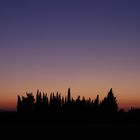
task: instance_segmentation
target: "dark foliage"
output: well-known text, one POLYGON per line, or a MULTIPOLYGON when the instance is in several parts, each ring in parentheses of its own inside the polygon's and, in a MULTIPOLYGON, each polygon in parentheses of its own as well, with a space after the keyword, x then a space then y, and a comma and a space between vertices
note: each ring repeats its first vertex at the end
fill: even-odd
POLYGON ((80 98, 82 97, 79 96, 75 99, 72 97, 70 87, 66 96, 62 96, 61 93, 51 93, 50 96, 37 90, 36 96, 35 99, 32 93, 26 93, 26 96, 18 96, 17 101, 17 114, 18 120, 31 120, 37 120, 36 123, 42 121, 44 121, 42 123, 46 122, 50 122, 52 123, 56 121, 59 122, 65 122, 69 123, 74 122, 79 122, 83 124, 83 122, 98 123, 104 123, 108 122, 119 123, 127 123, 127 122, 131 123, 140 122, 140 109, 131 108, 129 111, 125 112, 124 109, 118 109, 118 106, 116 97, 115 97, 112 89, 108 92, 107 96, 102 99, 104 100, 100 100, 98 94, 94 100, 90 98, 89 99, 85 99, 85 97, 80 98))
POLYGON ((90 98, 88 99, 82 98, 79 96, 75 99, 71 96, 71 92, 69 87, 68 92, 68 93, 66 97, 60 96, 62 95, 57 92, 56 94, 52 93, 51 93, 49 98, 47 95, 47 94, 42 93, 38 90, 36 95, 36 99, 34 99, 34 97, 32 93, 26 93, 26 94, 25 98, 23 95, 22 97, 18 96, 17 105, 17 112, 22 113, 33 113, 31 112, 38 113, 38 114, 41 113, 47 114, 56 113, 62 114, 63 113, 71 115, 75 114, 78 115, 83 115, 85 116, 90 114, 101 113, 116 113, 118 110, 118 106, 116 98, 113 93, 112 89, 111 88, 107 96, 100 102, 98 94, 94 101, 90 98))
POLYGON ((17 112, 0 112, 1 135, 4 134, 4 139, 8 135, 12 140, 13 133, 17 137, 26 139, 30 137, 32 139, 36 138, 40 139, 44 139, 44 135, 48 139, 60 139, 93 139, 118 139, 124 135, 125 140, 127 135, 131 139, 135 139, 139 135, 140 121, 140 109, 131 108, 128 112, 124 111, 124 109, 118 109, 118 105, 116 99, 111 88, 106 97, 101 101, 98 94, 94 100, 90 99, 92 98, 86 99, 83 97, 78 96, 75 100, 71 95, 71 91, 69 88, 66 97, 62 96, 58 92, 55 94, 51 93, 49 97, 46 93, 42 93, 38 90, 35 96, 31 93, 26 93, 26 96, 17 96, 17 112), (126 130, 126 133, 123 132, 126 130))

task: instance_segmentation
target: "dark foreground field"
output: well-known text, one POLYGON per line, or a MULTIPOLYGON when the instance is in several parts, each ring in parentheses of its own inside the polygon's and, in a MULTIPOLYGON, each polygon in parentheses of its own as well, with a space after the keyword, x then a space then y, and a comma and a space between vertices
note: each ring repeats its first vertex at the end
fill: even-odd
POLYGON ((44 124, 32 125, 25 125, 27 124, 21 125, 1 125, 1 136, 7 138, 23 138, 27 139, 28 138, 33 139, 35 138, 42 139, 46 140, 51 138, 54 139, 78 139, 93 139, 93 140, 98 138, 99 139, 114 139, 129 138, 133 140, 135 139, 139 139, 140 135, 140 126, 135 124, 120 125, 104 124, 61 124, 58 123, 54 124, 48 124, 42 125, 44 124))
POLYGON ((87 140, 88 139, 92 140, 103 139, 124 139, 128 138, 133 140, 138 139, 140 138, 140 123, 136 121, 116 120, 118 121, 101 121, 75 120, 71 120, 63 119, 65 120, 43 119, 21 119, 23 120, 17 119, 15 114, 13 115, 9 114, 11 115, 1 115, 0 124, 0 136, 4 139, 8 138, 9 139, 36 139, 40 140, 55 139, 66 139, 64 140, 71 139, 83 139, 87 140), (9 117, 13 116, 13 118, 9 117))
POLYGON ((12 139, 36 139, 36 138, 40 140, 45 139, 43 140, 52 139, 65 139, 63 140, 72 139, 83 139, 87 140, 88 139, 92 140, 97 139, 124 139, 128 138, 133 140, 138 139, 139 139, 140 135, 140 126, 135 124, 118 125, 108 124, 63 124, 55 123, 57 124, 48 124, 42 125, 44 124, 32 125, 28 125, 24 124, 20 125, 1 125, 1 137, 5 139, 9 138, 12 139))

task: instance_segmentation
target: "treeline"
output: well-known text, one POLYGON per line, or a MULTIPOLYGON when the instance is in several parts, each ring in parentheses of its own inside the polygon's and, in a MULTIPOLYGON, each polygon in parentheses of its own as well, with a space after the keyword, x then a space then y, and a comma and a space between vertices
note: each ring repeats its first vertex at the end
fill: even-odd
POLYGON ((43 93, 41 93, 38 89, 35 98, 32 93, 26 93, 26 96, 18 96, 17 103, 17 112, 20 113, 39 113, 63 113, 77 113, 75 114, 82 113, 86 113, 84 114, 91 113, 98 113, 102 112, 107 113, 114 113, 118 111, 118 107, 117 100, 113 93, 112 89, 111 88, 107 95, 104 99, 100 101, 99 96, 98 94, 97 96, 94 100, 90 98, 89 99, 85 99, 85 97, 82 97, 82 99, 79 95, 75 100, 71 95, 71 91, 69 87, 68 92, 66 98, 57 92, 56 94, 52 93, 51 93, 49 97, 47 94, 43 93))

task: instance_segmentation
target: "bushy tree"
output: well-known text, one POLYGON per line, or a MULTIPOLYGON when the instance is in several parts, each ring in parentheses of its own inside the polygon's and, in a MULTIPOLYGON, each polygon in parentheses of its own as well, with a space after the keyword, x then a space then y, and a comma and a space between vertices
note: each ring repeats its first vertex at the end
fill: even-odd
POLYGON ((104 98, 100 105, 101 106, 101 110, 107 112, 114 113, 112 112, 117 112, 118 110, 118 106, 117 102, 116 97, 115 98, 113 92, 112 87, 108 93, 107 97, 104 98))

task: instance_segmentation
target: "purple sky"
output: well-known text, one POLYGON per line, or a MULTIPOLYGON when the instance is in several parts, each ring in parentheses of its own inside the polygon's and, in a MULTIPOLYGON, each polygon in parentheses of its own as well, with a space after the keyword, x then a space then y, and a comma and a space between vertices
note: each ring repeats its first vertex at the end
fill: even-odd
POLYGON ((122 106, 140 106, 140 76, 140 4, 139 0, 81 0, 12 0, 1 0, 0 3, 0 103, 0 108, 14 106, 15 106, 16 94, 23 94, 27 91, 36 91, 38 88, 47 92, 55 91, 59 90, 65 94, 68 87, 72 87, 74 96, 79 95, 89 97, 95 97, 97 93, 103 96, 108 92, 109 88, 113 87, 115 94, 119 99, 122 106), (8 106, 8 102, 13 102, 8 106))

